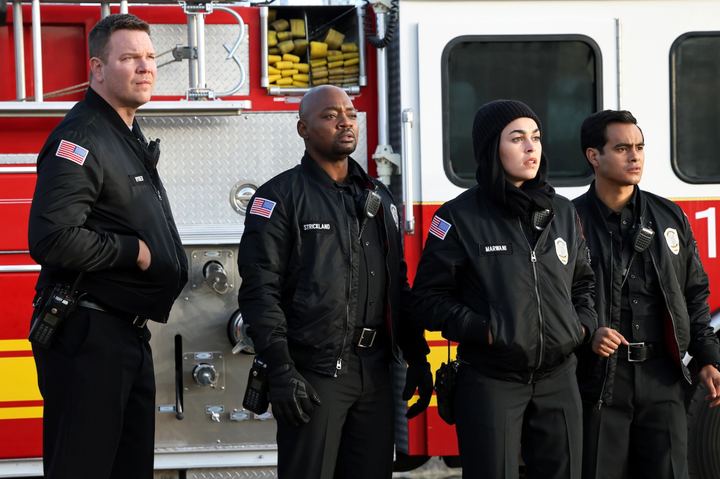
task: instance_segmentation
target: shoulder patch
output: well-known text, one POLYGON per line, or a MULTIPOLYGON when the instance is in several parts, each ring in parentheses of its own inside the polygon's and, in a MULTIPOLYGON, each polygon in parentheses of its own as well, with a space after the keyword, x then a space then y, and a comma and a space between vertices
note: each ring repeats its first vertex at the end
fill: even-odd
POLYGON ((568 251, 567 244, 563 238, 558 237, 555 241, 556 252, 557 256, 563 265, 567 265, 568 261, 568 251))
POLYGON ((452 226, 452 225, 439 217, 435 215, 432 221, 430 226, 429 233, 432 234, 442 240, 443 240, 452 226))
POLYGON ((56 152, 56 156, 69 160, 82 166, 89 153, 88 150, 74 143, 62 139, 56 152))
POLYGON ((393 218, 396 225, 396 229, 399 231, 400 230, 399 225, 399 217, 397 207, 393 204, 391 204, 390 207, 393 218))
POLYGON ((667 228, 664 233, 664 237, 669 248, 675 255, 679 255, 680 247, 679 237, 676 229, 672 228, 667 228))
POLYGON ((251 214, 262 216, 268 218, 270 218, 274 209, 277 203, 260 197, 256 197, 253 202, 252 206, 249 212, 251 214))

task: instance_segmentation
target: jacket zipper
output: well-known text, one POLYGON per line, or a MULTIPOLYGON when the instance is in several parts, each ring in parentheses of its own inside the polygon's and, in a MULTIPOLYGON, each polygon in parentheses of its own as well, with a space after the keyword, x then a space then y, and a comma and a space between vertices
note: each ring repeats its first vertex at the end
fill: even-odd
MULTIPOLYGON (((610 273, 609 277, 610 283, 610 307, 608 310, 608 319, 607 323, 610 328, 612 325, 612 310, 613 298, 614 270, 613 251, 612 232, 608 232, 610 235, 610 273)), ((609 376, 609 369, 610 357, 608 357, 606 363, 605 373, 602 386, 600 391, 600 395, 598 403, 598 410, 602 409, 603 399, 603 395, 608 376, 609 376)))
MULTIPOLYGON (((520 232, 527 245, 530 250, 530 260, 532 265, 534 280, 534 287, 536 298, 538 313, 538 318, 539 332, 538 336, 539 340, 539 349, 537 357, 537 364, 535 368, 531 373, 527 384, 532 384, 535 372, 541 367, 544 354, 544 322, 541 309, 541 304, 540 295, 538 287, 537 258, 535 248, 532 247, 527 239, 523 230, 523 226, 520 218, 518 216, 518 223, 520 228, 520 232)), ((550 224, 548 223, 543 234, 547 231, 549 231, 550 224)), ((535 246, 540 243, 540 237, 535 246)))
POLYGON ((347 214, 344 197, 344 193, 342 191, 338 191, 338 193, 341 197, 341 201, 343 206, 343 213, 345 216, 349 242, 348 245, 350 258, 348 270, 348 282, 346 300, 346 304, 345 327, 343 328, 342 339, 339 354, 336 360, 336 367, 334 377, 337 377, 338 373, 342 368, 342 361, 341 357, 345 344, 346 336, 349 323, 349 304, 352 281, 352 264, 353 260, 352 249, 353 244, 348 215, 347 214))
MULTIPOLYGON (((151 178, 150 184, 154 191, 160 203, 161 210, 165 221, 164 222, 167 232, 169 233, 173 243, 173 251, 175 258, 175 264, 178 270, 178 272, 175 291, 177 291, 180 286, 180 264, 175 245, 172 232, 169 227, 167 213, 165 210, 163 201, 162 196, 159 190, 155 186, 151 178)), ((172 299, 167 310, 171 309, 175 299, 172 299)), ((166 323, 168 318, 164 318, 166 323)), ((148 172, 149 176, 151 174, 148 172)))

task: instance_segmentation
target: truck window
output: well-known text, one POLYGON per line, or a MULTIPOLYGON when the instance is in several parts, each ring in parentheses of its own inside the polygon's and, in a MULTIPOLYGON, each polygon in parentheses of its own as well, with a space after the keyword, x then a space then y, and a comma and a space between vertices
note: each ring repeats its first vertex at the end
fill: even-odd
POLYGON ((671 90, 671 144, 672 166, 677 176, 684 181, 690 183, 720 183, 720 164, 717 160, 717 154, 713 147, 717 133, 717 126, 720 121, 720 90, 718 82, 720 75, 720 64, 717 60, 717 53, 720 49, 720 32, 692 32, 681 36, 673 43, 670 52, 671 90))
POLYGON ((458 37, 447 45, 442 56, 444 165, 447 177, 458 186, 469 187, 476 184, 475 176, 476 166, 473 154, 471 132, 475 111, 484 104, 495 99, 514 99, 527 103, 543 122, 542 144, 549 162, 550 182, 555 186, 582 186, 590 183, 592 172, 580 148, 579 136, 581 124, 586 117, 600 109, 602 102, 601 54, 595 42, 588 37, 577 35, 557 35, 553 36, 470 36, 458 37))

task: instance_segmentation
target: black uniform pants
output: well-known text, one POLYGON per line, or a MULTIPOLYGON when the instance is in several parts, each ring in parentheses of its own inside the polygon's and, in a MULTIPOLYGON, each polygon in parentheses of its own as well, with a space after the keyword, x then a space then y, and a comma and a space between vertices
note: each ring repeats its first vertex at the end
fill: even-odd
POLYGON ((44 399, 43 434, 43 462, 45 479, 149 479, 153 478, 155 385, 149 331, 100 311, 79 308, 66 319, 49 350, 33 345, 40 391, 44 399))
POLYGON ((641 478, 664 479, 684 479, 688 478, 687 463, 687 426, 682 383, 684 380, 677 363, 668 356, 637 363, 630 363, 624 360, 617 360, 613 390, 612 405, 603 405, 599 410, 597 404, 584 403, 584 454, 583 479, 634 479, 641 478))
POLYGON ((390 479, 392 475, 395 418, 389 346, 378 345, 371 348, 365 349, 354 346, 350 356, 347 373, 336 377, 327 376, 301 368, 297 369, 321 397, 322 406, 313 405, 310 423, 298 426, 278 423, 278 479, 390 479))
POLYGON ((456 414, 456 428, 464 479, 510 479, 519 477, 519 459, 522 445, 522 456, 526 466, 525 475, 526 479, 579 479, 581 472, 582 440, 582 421, 581 402, 575 376, 576 358, 572 356, 549 376, 531 385, 494 379, 484 375, 468 364, 462 364, 459 370, 455 400, 456 414))

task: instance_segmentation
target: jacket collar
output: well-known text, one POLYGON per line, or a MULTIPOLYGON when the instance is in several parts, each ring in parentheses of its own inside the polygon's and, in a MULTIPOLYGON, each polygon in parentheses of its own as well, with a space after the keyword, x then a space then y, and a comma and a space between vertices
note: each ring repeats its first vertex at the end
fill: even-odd
MULTIPOLYGON (((326 171, 322 169, 313 157, 306 151, 301 161, 302 168, 315 180, 323 186, 330 188, 335 189, 335 181, 328 175, 326 171)), ((349 174, 358 174, 366 185, 373 184, 371 178, 362 168, 357 162, 350 157, 348 157, 348 170, 349 174)))
POLYGON ((130 139, 139 138, 145 143, 145 139, 141 131, 136 119, 133 119, 133 127, 131 131, 119 115, 111 105, 89 86, 84 97, 87 104, 109 122, 121 135, 130 139))
MULTIPOLYGON (((594 179, 588 190, 587 197, 587 205, 593 220, 596 223, 604 230, 608 229, 606 224, 605 217, 602 210, 599 205, 601 201, 597 195, 595 185, 595 181, 594 179)), ((641 223, 645 223, 646 211, 646 201, 641 189, 635 184, 633 197, 635 213, 634 215, 637 220, 639 218, 641 223)))

